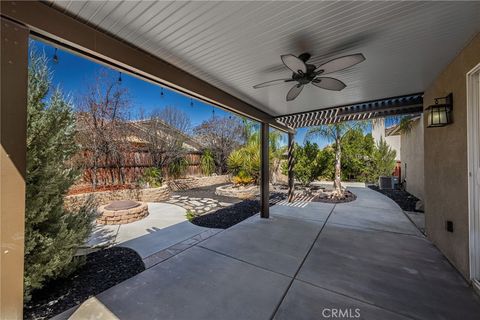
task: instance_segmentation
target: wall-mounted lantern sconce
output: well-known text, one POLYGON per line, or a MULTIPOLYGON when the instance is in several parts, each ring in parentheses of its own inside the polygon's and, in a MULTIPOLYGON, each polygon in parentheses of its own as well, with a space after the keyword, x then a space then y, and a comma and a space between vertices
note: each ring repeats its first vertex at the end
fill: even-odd
POLYGON ((452 117, 451 113, 453 108, 453 94, 451 93, 444 97, 435 98, 435 104, 430 106, 426 109, 427 115, 427 127, 440 127, 445 126, 452 123, 452 117), (442 104, 438 104, 438 100, 442 100, 446 101, 442 104))

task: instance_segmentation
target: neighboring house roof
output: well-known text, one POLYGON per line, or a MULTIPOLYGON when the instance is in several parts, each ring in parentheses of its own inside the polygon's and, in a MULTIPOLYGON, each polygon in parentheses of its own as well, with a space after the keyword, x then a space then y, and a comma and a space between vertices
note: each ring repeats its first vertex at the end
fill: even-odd
MULTIPOLYGON (((402 133, 401 126, 400 128, 400 123, 399 123, 395 125, 387 128, 385 130, 385 136, 390 136, 401 135, 402 133)), ((409 121, 411 122, 419 120, 421 117, 420 115, 410 118, 409 121)))
MULTIPOLYGON (((123 131, 128 133, 126 139, 128 142, 138 145, 145 145, 149 142, 145 138, 145 134, 154 127, 159 131, 161 135, 180 138, 183 142, 182 147, 189 151, 199 151, 205 148, 203 144, 193 137, 169 125, 162 120, 156 118, 154 126, 152 123, 153 120, 148 119, 146 120, 138 120, 117 122, 116 125, 121 126, 123 131)), ((88 115, 80 113, 77 116, 77 120, 76 124, 78 132, 86 132, 91 130, 91 121, 88 115)))
POLYGON ((385 136, 390 136, 401 135, 401 132, 400 125, 399 124, 386 128, 385 129, 385 136))
MULTIPOLYGON (((203 149, 204 145, 199 141, 195 138, 171 126, 159 118, 155 120, 155 125, 163 134, 171 136, 175 136, 180 137, 183 141, 183 147, 188 150, 193 151, 199 151, 203 149)), ((137 120, 129 122, 131 126, 145 132, 152 129, 152 120, 148 119, 146 120, 137 120)), ((147 143, 148 142, 140 138, 141 135, 136 135, 131 138, 139 139, 139 142, 147 143)))

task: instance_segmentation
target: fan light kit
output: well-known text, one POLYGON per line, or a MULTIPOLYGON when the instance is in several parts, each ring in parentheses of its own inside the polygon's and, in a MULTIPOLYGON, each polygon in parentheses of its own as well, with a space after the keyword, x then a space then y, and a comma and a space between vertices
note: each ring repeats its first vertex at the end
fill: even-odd
POLYGON ((343 90, 346 86, 346 84, 337 79, 329 77, 323 77, 324 74, 327 74, 342 70, 364 61, 365 59, 364 55, 360 53, 340 57, 329 61, 317 67, 315 65, 307 63, 311 56, 309 53, 303 53, 297 57, 292 54, 282 55, 281 59, 285 66, 293 72, 291 78, 273 80, 256 85, 252 88, 256 89, 288 82, 298 82, 288 91, 286 98, 287 101, 292 101, 300 94, 304 86, 310 83, 317 87, 328 90, 339 91, 343 90))

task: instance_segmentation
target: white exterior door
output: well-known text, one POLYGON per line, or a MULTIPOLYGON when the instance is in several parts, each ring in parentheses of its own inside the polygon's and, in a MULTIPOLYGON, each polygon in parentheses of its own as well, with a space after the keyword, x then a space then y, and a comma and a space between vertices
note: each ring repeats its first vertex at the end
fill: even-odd
POLYGON ((469 198, 470 244, 470 273, 472 281, 475 287, 480 290, 480 64, 467 74, 467 92, 468 124, 469 181, 469 198))

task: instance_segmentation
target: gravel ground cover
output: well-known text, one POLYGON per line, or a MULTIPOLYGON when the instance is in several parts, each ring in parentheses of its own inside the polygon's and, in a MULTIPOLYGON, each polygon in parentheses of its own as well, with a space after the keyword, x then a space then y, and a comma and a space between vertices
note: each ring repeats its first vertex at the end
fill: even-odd
MULTIPOLYGON (((230 227, 260 212, 260 201, 258 197, 257 199, 245 200, 236 203, 231 206, 220 209, 216 211, 199 216, 192 219, 191 222, 199 226, 214 228, 225 229, 230 227)), ((270 206, 271 206, 286 198, 286 193, 270 193, 270 206)))
POLYGON ((406 191, 397 189, 380 189, 376 186, 372 185, 367 186, 371 189, 381 193, 392 199, 394 201, 405 211, 412 211, 423 212, 416 210, 416 203, 420 200, 406 191))
POLYGON ((139 255, 132 249, 117 247, 110 248, 91 253, 87 255, 85 264, 73 273, 62 279, 58 279, 48 282, 43 288, 32 293, 32 298, 26 305, 24 309, 24 319, 48 319, 69 309, 81 303, 91 297, 145 270, 145 267, 139 255))

